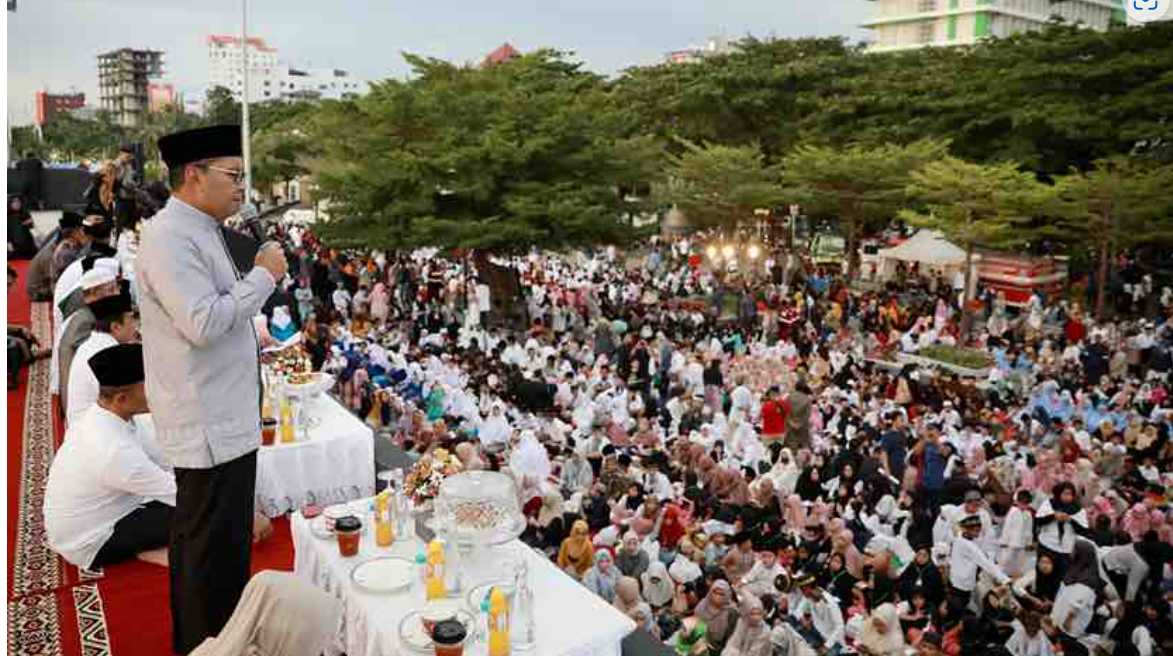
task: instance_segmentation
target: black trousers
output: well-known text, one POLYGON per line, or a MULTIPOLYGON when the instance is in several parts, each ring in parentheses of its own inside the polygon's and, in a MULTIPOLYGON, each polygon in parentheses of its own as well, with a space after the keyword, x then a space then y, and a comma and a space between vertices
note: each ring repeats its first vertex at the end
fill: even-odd
POLYGON ((173 651, 185 656, 207 638, 219 634, 233 612, 250 577, 252 535, 257 455, 254 451, 234 460, 206 469, 175 469, 177 488, 177 502, 172 524, 170 551, 170 595, 173 629, 173 651))
POLYGON ((122 518, 114 525, 114 532, 99 551, 90 567, 97 568, 131 559, 140 553, 168 546, 171 526, 174 510, 171 506, 157 501, 151 501, 122 518))

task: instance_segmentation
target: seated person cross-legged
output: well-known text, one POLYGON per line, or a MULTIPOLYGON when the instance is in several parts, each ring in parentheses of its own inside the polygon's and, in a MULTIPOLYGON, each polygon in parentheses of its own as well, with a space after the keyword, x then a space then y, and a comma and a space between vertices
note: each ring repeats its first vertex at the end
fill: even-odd
POLYGON ((51 466, 44 506, 45 523, 51 547, 74 565, 91 569, 134 558, 166 566, 168 538, 177 490, 173 474, 157 465, 146 453, 142 440, 147 438, 136 427, 134 416, 149 412, 144 390, 144 368, 141 344, 118 344, 95 353, 88 361, 100 388, 97 402, 69 427, 66 437, 51 466))

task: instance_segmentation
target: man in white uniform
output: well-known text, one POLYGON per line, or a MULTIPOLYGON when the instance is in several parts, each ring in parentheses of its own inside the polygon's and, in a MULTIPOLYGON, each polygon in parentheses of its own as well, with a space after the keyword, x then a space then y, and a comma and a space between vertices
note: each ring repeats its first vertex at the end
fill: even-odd
POLYGON ((89 366, 90 357, 111 346, 138 341, 138 321, 134 314, 129 295, 121 293, 115 296, 106 297, 87 304, 95 316, 94 329, 90 336, 77 350, 72 361, 68 378, 67 403, 67 427, 79 420, 99 398, 100 383, 89 366))
POLYGON ((141 344, 121 344, 104 349, 91 357, 89 364, 100 385, 99 401, 70 426, 65 441, 51 465, 44 505, 45 523, 50 546, 75 566, 93 569, 135 557, 166 566, 168 561, 166 553, 176 493, 175 477, 151 460, 145 451, 133 417, 149 412, 144 389, 144 368, 141 344))
POLYGON ((93 332, 94 316, 87 304, 101 298, 119 294, 120 283, 117 279, 117 272, 105 267, 95 266, 83 275, 81 284, 82 290, 82 305, 67 317, 58 340, 55 342, 54 351, 58 385, 57 392, 60 398, 63 413, 68 411, 68 378, 77 349, 93 332))

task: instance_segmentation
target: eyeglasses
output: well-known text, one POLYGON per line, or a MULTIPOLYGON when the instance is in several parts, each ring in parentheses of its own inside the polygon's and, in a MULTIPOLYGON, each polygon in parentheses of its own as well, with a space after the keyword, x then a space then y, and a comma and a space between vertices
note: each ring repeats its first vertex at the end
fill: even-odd
POLYGON ((234 182, 238 184, 242 183, 245 179, 246 175, 245 171, 229 169, 210 165, 203 165, 202 168, 219 172, 224 174, 230 178, 234 182))

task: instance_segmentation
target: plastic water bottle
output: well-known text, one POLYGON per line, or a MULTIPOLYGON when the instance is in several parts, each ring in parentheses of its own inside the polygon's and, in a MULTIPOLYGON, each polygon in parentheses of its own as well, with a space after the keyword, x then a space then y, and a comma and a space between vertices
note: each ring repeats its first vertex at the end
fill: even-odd
POLYGON ((413 590, 413 595, 420 600, 426 600, 427 592, 427 558, 425 553, 419 552, 415 557, 415 566, 413 590))

